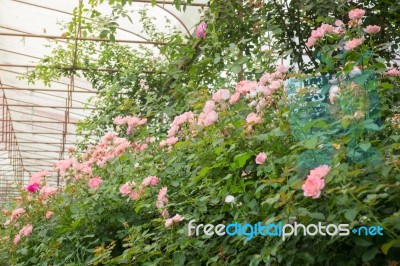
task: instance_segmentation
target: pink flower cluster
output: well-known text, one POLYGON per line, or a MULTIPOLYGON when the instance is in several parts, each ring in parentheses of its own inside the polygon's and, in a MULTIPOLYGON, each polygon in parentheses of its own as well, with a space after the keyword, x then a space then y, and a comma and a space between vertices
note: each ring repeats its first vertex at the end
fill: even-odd
POLYGON ((366 11, 362 9, 357 8, 353 10, 351 10, 348 14, 349 18, 353 20, 361 19, 361 18, 365 15, 366 11))
POLYGON ((41 171, 37 173, 32 175, 30 178, 28 185, 35 184, 35 183, 40 184, 42 183, 43 179, 43 177, 50 176, 50 175, 49 171, 45 170, 41 171))
POLYGON ((33 226, 29 224, 29 225, 24 226, 14 238, 13 241, 14 244, 16 245, 20 242, 21 238, 22 237, 26 237, 30 235, 33 229, 33 226))
POLYGON ((11 214, 11 221, 15 221, 26 211, 22 208, 18 208, 14 210, 11 214))
POLYGON ((131 143, 124 138, 120 138, 114 133, 107 133, 103 138, 101 142, 97 144, 95 148, 89 147, 88 149, 82 157, 84 164, 82 165, 83 169, 92 165, 95 164, 101 168, 103 168, 108 161, 116 157, 118 157, 125 153, 127 149, 132 148, 131 143))
POLYGON ((370 25, 365 28, 364 29, 365 32, 369 34, 374 34, 378 33, 381 29, 381 27, 376 25, 370 25))
POLYGON ((69 159, 61 160, 55 163, 53 167, 55 171, 59 171, 61 175, 62 174, 66 173, 77 161, 75 158, 67 158, 69 159))
POLYGON ((95 178, 91 178, 88 183, 88 184, 91 189, 98 189, 100 186, 102 182, 102 179, 99 177, 93 177, 95 178))
POLYGON ((114 124, 118 125, 122 125, 126 124, 128 125, 126 133, 127 135, 131 135, 136 126, 142 125, 146 124, 147 120, 147 118, 144 118, 142 119, 136 116, 128 116, 124 117, 118 116, 114 118, 114 124))
POLYGON ((199 114, 198 119, 198 125, 210 126, 211 125, 215 123, 218 119, 218 114, 215 110, 216 106, 216 102, 212 100, 210 100, 206 102, 204 108, 203 107, 203 112, 199 114))
POLYGON ((206 36, 207 30, 207 26, 206 22, 203 21, 196 27, 195 32, 196 36, 199 38, 205 38, 206 36))
POLYGON ((40 186, 43 181, 43 178, 47 176, 50 176, 50 174, 47 170, 43 170, 31 176, 28 185, 26 186, 26 190, 29 192, 34 193, 40 189, 40 186))
POLYGON ((310 48, 315 45, 318 40, 323 38, 327 32, 327 34, 340 34, 343 32, 341 27, 344 24, 340 22, 342 21, 336 21, 335 23, 337 28, 334 27, 334 26, 327 24, 323 24, 318 28, 314 30, 312 30, 311 35, 308 39, 306 46, 310 48), (339 26, 336 25, 341 25, 339 26))
POLYGON ((348 50, 349 51, 354 49, 363 43, 363 40, 360 38, 355 38, 351 40, 345 44, 345 50, 348 50))
POLYGON ((308 197, 312 197, 314 199, 319 198, 321 193, 321 191, 325 186, 325 182, 324 177, 329 173, 331 169, 328 165, 322 165, 310 171, 310 173, 302 186, 302 189, 304 193, 304 196, 308 197))
POLYGON ((136 142, 132 142, 131 146, 135 152, 140 152, 148 148, 148 144, 146 143, 142 143, 138 141, 134 141, 136 142))
POLYGON ((262 122, 262 118, 258 116, 254 113, 250 113, 246 118, 246 122, 250 124, 252 123, 255 124, 260 124, 262 122))
POLYGON ((56 194, 57 194, 58 190, 58 188, 45 185, 45 186, 42 187, 39 193, 39 199, 43 200, 56 194))
POLYGON ((166 219, 165 222, 165 227, 167 227, 167 228, 172 226, 173 224, 181 222, 184 218, 185 217, 180 216, 182 215, 176 214, 174 217, 166 219))
POLYGON ((120 193, 124 196, 129 196, 132 200, 136 200, 140 198, 144 193, 144 188, 142 187, 137 187, 138 188, 134 190, 135 186, 136 187, 136 183, 132 181, 124 184, 120 187, 120 193))
POLYGON ((156 186, 159 182, 159 178, 156 176, 150 176, 146 177, 142 182, 142 184, 144 187, 151 186, 156 186))
POLYGON ((170 146, 170 147, 174 145, 175 143, 179 141, 179 138, 175 136, 181 129, 181 125, 185 123, 189 123, 192 127, 195 120, 194 119, 194 114, 191 112, 186 112, 182 114, 177 116, 176 116, 170 126, 170 128, 168 131, 167 139, 160 142, 160 147, 170 146))
POLYGON ((161 209, 165 207, 166 203, 167 205, 169 201, 168 202, 167 191, 167 187, 164 187, 160 189, 159 192, 157 199, 156 204, 157 209, 161 209))
POLYGON ((385 72, 385 75, 390 76, 399 76, 400 74, 400 73, 399 69, 395 68, 392 68, 385 72))
POLYGON ((120 187, 120 193, 124 196, 129 196, 131 199, 136 200, 140 198, 144 193, 145 191, 145 187, 152 187, 156 186, 159 182, 159 178, 156 176, 147 176, 142 182, 141 186, 137 186, 135 182, 132 181, 124 184, 120 187), (136 188, 136 189, 133 188, 137 187, 136 188))
MULTIPOLYGON (((323 24, 318 28, 312 31, 311 35, 306 43, 306 47, 310 48, 314 46, 318 40, 322 39, 326 34, 342 34, 344 31, 344 26, 347 26, 340 20, 335 20, 335 26, 327 24, 323 24)), ((362 25, 362 18, 365 14, 365 10, 357 8, 350 11, 348 15, 351 20, 348 24, 349 28, 362 25)), ((362 44, 363 40, 362 38, 354 38, 346 43, 345 50, 352 50, 362 44)), ((381 27, 374 25, 370 25, 363 29, 367 34, 375 34, 381 30, 381 27)))
MULTIPOLYGON (((287 67, 281 65, 276 67, 276 71, 273 73, 266 73, 261 77, 259 82, 245 80, 238 83, 234 94, 232 96, 228 89, 224 88, 217 91, 212 95, 212 99, 207 101, 206 102, 202 111, 197 118, 197 125, 207 127, 217 122, 219 117, 217 110, 223 110, 229 106, 228 104, 233 105, 242 97, 250 100, 250 106, 256 107, 256 113, 254 112, 250 113, 246 118, 246 122, 251 125, 258 124, 262 122, 261 114, 265 106, 267 106, 270 95, 283 86, 284 73, 288 71, 287 67)), ((170 149, 179 139, 175 136, 181 129, 181 124, 188 122, 190 123, 190 129, 193 133, 193 128, 196 123, 195 115, 191 112, 187 112, 175 117, 168 131, 168 138, 160 142, 160 147, 169 146, 170 149)))
POLYGON ((170 227, 174 224, 180 222, 185 218, 178 214, 177 214, 173 217, 168 219, 169 215, 169 214, 168 210, 164 209, 166 205, 169 201, 167 195, 167 187, 162 187, 159 191, 157 198, 156 205, 157 209, 159 209, 161 213, 161 215, 165 220, 165 227, 170 227))

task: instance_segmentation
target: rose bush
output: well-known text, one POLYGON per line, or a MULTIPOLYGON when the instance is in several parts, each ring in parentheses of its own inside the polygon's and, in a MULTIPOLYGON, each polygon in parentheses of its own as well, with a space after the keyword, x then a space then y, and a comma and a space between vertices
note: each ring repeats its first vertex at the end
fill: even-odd
MULTIPOLYGON (((164 132, 154 131, 149 125, 152 121, 138 114, 119 115, 109 118, 115 130, 104 135, 98 143, 86 146, 81 156, 71 149, 71 157, 56 164, 55 168, 63 175, 66 185, 61 189, 46 186, 47 171, 32 176, 19 201, 4 207, 1 220, 3 227, 1 232, 0 263, 14 265, 141 265, 256 265, 260 264, 275 265, 359 265, 366 262, 372 265, 395 264, 399 259, 400 190, 399 123, 395 115, 398 98, 398 73, 392 70, 387 70, 376 50, 382 48, 374 46, 371 30, 364 30, 362 10, 351 10, 348 23, 324 24, 313 32, 309 40, 310 47, 320 46, 320 66, 315 75, 332 77, 326 89, 319 92, 324 97, 316 106, 333 114, 333 119, 317 117, 293 126, 293 113, 288 87, 291 79, 306 80, 310 77, 301 73, 289 72, 285 66, 280 66, 256 80, 243 80, 228 88, 217 89, 205 99, 200 99, 202 104, 173 117, 164 132), (244 236, 188 236, 187 223, 193 219, 198 223, 227 224, 235 221, 252 224, 259 222, 272 223, 280 222, 309 224, 348 223, 353 228, 378 224, 384 228, 384 236, 292 236, 283 242, 279 237, 255 237, 247 242, 244 236), (375 89, 379 94, 382 122, 377 124, 369 109, 372 105, 360 99, 375 89), (329 157, 309 159, 308 155, 324 153, 329 145, 329 157), (379 151, 372 161, 364 160, 372 149, 379 151), (373 71, 375 80, 362 74, 373 71), (297 132, 309 133, 300 139, 297 132), (353 156, 356 152, 360 154, 360 160, 353 156)), ((303 95, 312 91, 313 86, 301 86, 294 98, 303 103, 303 95)), ((199 30, 202 38, 207 38, 204 25, 199 30)))

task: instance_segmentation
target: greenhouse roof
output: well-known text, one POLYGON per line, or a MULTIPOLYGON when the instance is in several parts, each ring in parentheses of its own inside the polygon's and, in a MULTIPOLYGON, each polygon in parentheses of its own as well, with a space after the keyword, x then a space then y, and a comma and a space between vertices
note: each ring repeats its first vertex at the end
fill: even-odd
MULTIPOLYGON (((30 84, 23 77, 38 64, 43 57, 51 53, 54 43, 61 44, 66 41, 61 24, 70 21, 73 15, 73 10, 80 1, 19 0, 0 0, 0 91, 1 111, 0 186, 0 201, 17 195, 20 187, 27 181, 32 174, 42 170, 48 170, 52 172, 52 176, 48 181, 50 185, 60 185, 58 173, 53 171, 52 165, 57 161, 68 157, 67 148, 75 144, 78 138, 75 133, 76 123, 89 115, 93 107, 83 108, 89 98, 95 96, 96 92, 88 81, 76 76, 51 81, 50 87, 41 82, 30 84)), ((207 1, 197 0, 181 12, 176 9, 170 1, 157 1, 156 6, 151 5, 151 0, 134 1, 131 7, 132 12, 132 23, 127 19, 120 19, 115 41, 131 47, 140 49, 140 45, 148 45, 157 49, 158 42, 151 42, 148 36, 142 34, 142 27, 138 18, 134 14, 145 6, 149 8, 148 14, 156 18, 157 28, 162 29, 166 28, 166 19, 170 20, 173 25, 184 34, 191 34, 200 19, 201 9, 207 6, 207 1)), ((77 41, 86 40, 98 42, 105 40, 99 39, 81 38, 77 41)), ((102 69, 98 71, 109 71, 102 69)))

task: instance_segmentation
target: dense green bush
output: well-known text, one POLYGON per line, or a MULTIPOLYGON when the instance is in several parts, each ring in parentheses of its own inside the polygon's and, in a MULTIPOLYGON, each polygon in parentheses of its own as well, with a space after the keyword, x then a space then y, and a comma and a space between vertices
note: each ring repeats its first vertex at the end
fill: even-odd
MULTIPOLYGON (((366 25, 356 25, 359 19, 352 19, 340 28, 344 33, 335 34, 327 24, 322 35, 310 41, 318 45, 320 63, 312 76, 288 70, 282 66, 264 75, 252 74, 252 79, 236 82, 226 81, 227 88, 211 87, 212 96, 197 97, 192 108, 186 103, 166 115, 164 124, 151 115, 145 120, 146 109, 136 115, 112 110, 95 122, 111 125, 116 133, 107 133, 93 146, 84 147, 84 155, 78 155, 71 149, 71 158, 60 162, 56 166, 66 179, 66 186, 58 191, 45 186, 46 171, 33 176, 20 201, 5 207, 1 221, 5 226, 1 232, 0 263, 9 265, 210 265, 392 265, 399 261, 400 227, 399 197, 400 193, 399 124, 397 112, 398 88, 398 69, 387 70, 379 51, 386 46, 374 45, 374 36, 363 31, 366 25), (383 227, 383 235, 369 236, 292 236, 284 241, 280 237, 258 236, 246 241, 246 236, 188 236, 188 222, 193 219, 198 223, 225 224, 236 222, 254 224, 260 221, 266 223, 339 224, 348 223, 351 228, 374 225, 383 227), (365 38, 362 44, 348 47, 352 39, 365 38), (311 182, 319 174, 317 189, 311 182), (337 80, 336 87, 326 79, 337 80), (312 82, 317 78, 323 81, 319 84, 312 82), (18 214, 17 208, 23 208, 24 213, 18 214)), ((109 97, 104 104, 113 104, 109 97)))

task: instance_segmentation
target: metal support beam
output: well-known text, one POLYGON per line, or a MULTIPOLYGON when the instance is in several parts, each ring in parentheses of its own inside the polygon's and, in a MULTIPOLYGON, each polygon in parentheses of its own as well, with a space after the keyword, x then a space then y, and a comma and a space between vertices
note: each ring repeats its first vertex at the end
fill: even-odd
MULTIPOLYGON (((5 131, 2 133, 11 133, 15 132, 15 134, 24 134, 41 135, 60 135, 63 133, 61 132, 29 132, 17 131, 13 131, 9 132, 5 131)), ((71 135, 79 135, 75 133, 71 133, 69 132, 64 134, 71 135)))
MULTIPOLYGON (((1 89, 8 90, 20 91, 23 90, 33 91, 50 92, 60 92, 64 93, 68 92, 68 90, 62 89, 38 88, 29 88, 11 87, 5 86, 1 89)), ((98 92, 94 91, 78 91, 76 90, 72 92, 75 93, 80 93, 95 94, 98 92)))
MULTIPOLYGON (((66 108, 62 106, 46 106, 36 105, 14 104, 8 104, 8 106, 13 107, 20 107, 37 108, 51 108, 55 109, 60 108, 66 108)), ((97 108, 82 107, 78 107, 74 106, 69 108, 71 109, 88 110, 94 110, 97 108)))
POLYGON ((8 33, 2 32, 1 31, 0 36, 18 37, 27 38, 42 38, 60 40, 72 40, 85 41, 102 42, 106 42, 127 43, 140 44, 159 45, 163 45, 168 44, 164 42, 150 41, 131 40, 117 39, 114 41, 109 39, 95 38, 88 38, 82 37, 74 38, 70 38, 62 36, 37 34, 30 34, 12 33, 8 33))
MULTIPOLYGON (((62 121, 59 122, 55 121, 49 121, 33 120, 17 120, 13 119, 13 122, 18 123, 29 123, 33 124, 37 123, 44 124, 60 124, 64 122, 62 121)), ((68 122, 66 123, 74 125, 78 123, 79 122, 68 122)), ((1 122, 3 120, 1 119, 0 119, 1 122)))
MULTIPOLYGON (((117 69, 97 68, 99 69, 91 68, 76 67, 64 66, 43 66, 43 67, 51 69, 52 68, 56 69, 60 69, 70 71, 74 70, 85 71, 91 71, 108 72, 113 73, 117 72, 121 72, 121 70, 117 69)), ((26 68, 35 68, 39 66, 37 65, 30 65, 12 64, 0 64, 0 67, 7 67, 26 68)), ((158 72, 147 70, 141 70, 141 72, 146 74, 157 73, 165 73, 163 72, 158 72)), ((0 34, 1 36, 1 32, 0 34)))

